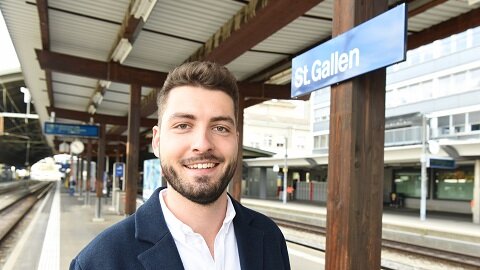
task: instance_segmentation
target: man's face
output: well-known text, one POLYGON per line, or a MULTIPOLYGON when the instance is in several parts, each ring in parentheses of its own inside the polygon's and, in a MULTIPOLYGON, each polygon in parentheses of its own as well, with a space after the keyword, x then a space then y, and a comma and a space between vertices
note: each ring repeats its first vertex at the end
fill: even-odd
POLYGON ((160 127, 154 126, 152 145, 156 156, 160 157, 163 174, 170 186, 183 196, 194 202, 205 205, 216 201, 225 190, 234 173, 236 167, 238 148, 238 135, 235 122, 234 105, 232 99, 226 94, 220 91, 214 91, 192 86, 184 86, 171 89, 161 117, 160 127))

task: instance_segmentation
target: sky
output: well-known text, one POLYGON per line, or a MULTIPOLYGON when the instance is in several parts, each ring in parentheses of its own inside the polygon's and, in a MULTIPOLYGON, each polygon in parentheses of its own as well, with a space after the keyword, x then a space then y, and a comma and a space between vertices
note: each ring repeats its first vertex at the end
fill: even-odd
POLYGON ((11 40, 0 9, 0 74, 4 74, 7 70, 18 69, 20 66, 14 47, 11 40))

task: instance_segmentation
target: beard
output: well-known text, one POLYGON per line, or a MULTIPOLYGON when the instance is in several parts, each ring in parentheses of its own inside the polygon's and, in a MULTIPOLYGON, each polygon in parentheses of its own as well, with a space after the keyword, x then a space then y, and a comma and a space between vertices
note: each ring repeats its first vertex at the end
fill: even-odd
MULTIPOLYGON (((203 205, 208 205, 216 201, 226 189, 235 172, 237 160, 235 154, 235 158, 228 163, 223 172, 218 179, 213 179, 209 176, 205 176, 195 177, 194 183, 190 183, 178 175, 180 175, 173 167, 163 160, 161 160, 161 166, 164 177, 171 187, 184 197, 193 202, 203 205)), ((225 159, 216 157, 212 154, 208 153, 198 157, 180 160, 179 164, 181 165, 196 161, 219 162, 225 161, 225 159)))

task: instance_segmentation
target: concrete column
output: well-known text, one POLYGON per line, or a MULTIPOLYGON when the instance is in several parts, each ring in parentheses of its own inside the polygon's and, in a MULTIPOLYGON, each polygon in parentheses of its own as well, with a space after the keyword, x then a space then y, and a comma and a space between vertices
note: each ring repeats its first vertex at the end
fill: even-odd
POLYGON ((263 167, 261 168, 260 169, 259 188, 259 198, 261 199, 265 199, 267 198, 266 193, 267 195, 266 189, 267 191, 267 168, 263 167))
POLYGON ((473 223, 478 224, 480 224, 480 160, 476 160, 475 162, 474 171, 474 178, 473 199, 472 206, 473 218, 473 223))

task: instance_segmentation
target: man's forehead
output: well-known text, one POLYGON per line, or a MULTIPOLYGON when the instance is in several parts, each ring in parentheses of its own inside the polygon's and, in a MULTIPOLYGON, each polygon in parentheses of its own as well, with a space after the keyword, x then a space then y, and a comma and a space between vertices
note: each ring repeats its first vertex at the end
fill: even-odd
POLYGON ((190 109, 190 110, 194 111, 195 107, 203 105, 207 106, 212 110, 218 109, 219 110, 231 110, 233 113, 235 108, 233 99, 226 93, 222 91, 218 90, 214 90, 206 89, 201 87, 189 86, 182 86, 171 89, 164 103, 164 109, 170 111, 190 109), (192 108, 188 108, 190 104, 192 108))

